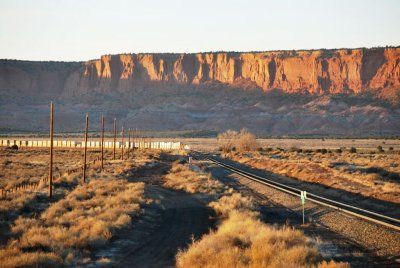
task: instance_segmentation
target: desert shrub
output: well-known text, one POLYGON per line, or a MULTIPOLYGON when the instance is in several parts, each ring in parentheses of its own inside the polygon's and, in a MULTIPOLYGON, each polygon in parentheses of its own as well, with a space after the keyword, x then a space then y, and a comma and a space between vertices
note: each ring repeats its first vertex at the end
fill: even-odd
POLYGON ((14 144, 15 145, 10 146, 10 149, 14 150, 18 150, 20 148, 18 146, 14 144))
POLYGON ((213 179, 210 173, 194 172, 196 171, 191 170, 189 166, 179 163, 174 163, 170 171, 164 178, 164 187, 170 188, 178 190, 182 190, 191 193, 202 193, 213 194, 225 192, 226 188, 220 181, 213 179))
POLYGON ((326 154, 328 152, 327 149, 321 149, 321 152, 322 154, 326 154))
POLYGON ((199 240, 192 243, 187 250, 180 250, 176 257, 176 267, 192 267, 196 268, 211 267, 318 267, 349 267, 347 264, 321 261, 322 260, 316 248, 304 235, 301 231, 295 230, 289 227, 273 227, 264 223, 258 219, 258 214, 248 209, 251 200, 245 200, 239 194, 229 197, 222 197, 217 201, 209 204, 218 212, 221 212, 221 207, 225 208, 220 215, 227 216, 216 230, 205 235, 199 240))
POLYGON ((238 134, 236 131, 232 130, 228 130, 224 132, 219 134, 218 137, 218 141, 220 145, 220 149, 225 152, 233 151, 232 150, 233 146, 234 147, 238 134))
POLYGON ((219 216, 224 218, 228 217, 231 212, 235 210, 236 211, 247 211, 254 210, 255 206, 255 205, 252 199, 248 197, 245 197, 238 193, 235 193, 230 196, 225 196, 221 197, 218 201, 214 201, 209 204, 209 206, 213 208, 219 216))
POLYGON ((200 241, 194 241, 187 251, 180 251, 177 256, 177 267, 280 267, 284 264, 290 267, 303 267, 310 263, 317 263, 318 259, 318 253, 315 248, 309 247, 303 234, 299 231, 295 231, 289 228, 279 229, 275 229, 259 221, 252 213, 240 212, 235 211, 231 213, 229 218, 222 223, 218 230, 204 236, 200 241))
POLYGON ((258 143, 254 134, 245 129, 242 129, 239 134, 236 142, 236 146, 239 152, 246 152, 253 151, 258 147, 258 143))
POLYGON ((339 149, 336 149, 336 153, 342 153, 342 151, 339 147, 339 149))
POLYGON ((349 151, 351 153, 356 153, 357 151, 358 150, 354 147, 351 147, 349 151))
POLYGON ((378 153, 379 152, 384 152, 383 148, 381 148, 383 147, 379 145, 380 146, 377 146, 378 153))
POLYGON ((393 147, 389 147, 389 150, 392 151, 395 149, 393 147))
POLYGON ((239 133, 233 130, 228 130, 225 132, 219 134, 218 137, 219 147, 221 151, 226 152, 234 151, 245 152, 253 151, 257 149, 259 145, 254 134, 243 128, 239 133))
POLYGON ((60 267, 62 263, 62 259, 54 253, 36 252, 22 252, 16 248, 14 249, 0 249, 0 256, 2 267, 60 267))

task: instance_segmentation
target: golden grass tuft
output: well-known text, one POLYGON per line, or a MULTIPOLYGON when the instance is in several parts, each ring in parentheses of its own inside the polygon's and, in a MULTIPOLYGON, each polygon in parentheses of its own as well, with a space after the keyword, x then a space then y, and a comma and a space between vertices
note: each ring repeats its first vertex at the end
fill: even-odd
POLYGON ((174 163, 170 171, 164 178, 165 181, 164 184, 165 187, 174 189, 178 190, 182 190, 191 193, 196 193, 215 194, 222 193, 226 191, 227 187, 219 181, 212 178, 211 173, 205 173, 193 171, 189 166, 179 163, 174 163))
MULTIPOLYGON (((6 197, 2 197, 0 200, 0 215, 5 215, 10 212, 13 211, 17 212, 23 208, 28 204, 35 198, 36 194, 28 191, 20 191, 17 193, 12 193, 7 195, 6 197)), ((4 217, 0 216, 0 220, 4 217)))
POLYGON ((253 200, 249 197, 245 197, 238 193, 233 193, 233 194, 229 196, 225 196, 221 197, 218 201, 214 201, 209 204, 209 206, 213 208, 220 217, 224 218, 228 217, 231 211, 250 211, 255 209, 255 206, 253 200))
POLYGON ((1 266, 5 268, 8 267, 59 267, 62 263, 62 259, 54 253, 34 252, 21 252, 18 248, 10 249, 0 249, 0 254, 1 266))
POLYGON ((176 257, 176 263, 177 267, 201 267, 203 268, 220 267, 321 267, 339 268, 350 267, 345 263, 339 263, 320 261, 322 260, 316 248, 304 235, 301 231, 295 230, 288 227, 279 228, 270 226, 262 222, 258 218, 258 214, 248 210, 254 208, 252 201, 238 194, 227 197, 222 197, 219 201, 210 203, 210 206, 214 207, 220 215, 228 215, 222 222, 216 231, 212 231, 208 234, 203 236, 200 240, 193 242, 188 249, 179 251, 176 257), (226 206, 225 210, 220 208, 226 206))

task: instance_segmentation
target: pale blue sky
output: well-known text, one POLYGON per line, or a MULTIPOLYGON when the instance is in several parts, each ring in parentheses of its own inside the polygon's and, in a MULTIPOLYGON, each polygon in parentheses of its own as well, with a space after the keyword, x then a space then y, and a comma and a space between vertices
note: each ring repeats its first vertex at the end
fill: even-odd
POLYGON ((196 1, 160 0, 135 1, 119 0, 108 1, 102 0, 0 0, 0 58, 35 60, 85 60, 97 58, 104 54, 151 52, 198 52, 223 50, 228 51, 258 51, 288 49, 300 49, 354 47, 366 47, 392 45, 396 46, 400 45, 400 0, 367 0, 293 1, 251 0, 245 1, 231 0, 227 1, 207 0, 196 1))

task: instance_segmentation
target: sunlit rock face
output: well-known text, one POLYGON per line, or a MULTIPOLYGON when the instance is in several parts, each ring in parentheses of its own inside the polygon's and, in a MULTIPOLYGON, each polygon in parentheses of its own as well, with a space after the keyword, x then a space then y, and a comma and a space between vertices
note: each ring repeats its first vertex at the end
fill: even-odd
POLYGON ((165 130, 201 130, 220 131, 245 127, 257 133, 276 135, 318 134, 325 135, 400 135, 400 48, 377 48, 373 49, 352 49, 297 51, 253 52, 244 53, 228 52, 181 54, 133 54, 105 55, 98 59, 82 62, 38 62, 7 60, 0 60, 0 132, 12 130, 48 131, 48 103, 54 100, 56 107, 57 129, 66 131, 82 130, 82 117, 88 112, 92 118, 99 118, 103 114, 108 118, 117 118, 128 125, 146 129, 165 130))
POLYGON ((137 86, 141 86, 154 82, 201 85, 205 85, 216 82, 237 87, 257 87, 267 91, 271 89, 279 89, 289 93, 306 93, 313 94, 336 93, 359 93, 367 89, 379 89, 389 87, 395 87, 400 85, 400 48, 379 48, 375 49, 355 49, 300 51, 268 52, 252 53, 236 53, 232 52, 187 54, 128 54, 103 56, 99 59, 86 62, 83 69, 72 75, 73 83, 66 81, 66 92, 75 92, 84 91, 89 88, 104 92, 117 91, 126 91, 137 86))

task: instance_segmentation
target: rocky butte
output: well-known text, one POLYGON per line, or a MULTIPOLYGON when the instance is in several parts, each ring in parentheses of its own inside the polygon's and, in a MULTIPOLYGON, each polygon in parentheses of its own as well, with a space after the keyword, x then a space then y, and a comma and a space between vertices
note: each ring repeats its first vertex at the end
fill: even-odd
MULTIPOLYGON (((371 131, 389 131, 389 133, 399 133, 399 127, 394 125, 399 122, 398 106, 390 107, 377 101, 377 97, 392 102, 399 96, 400 82, 400 47, 389 47, 385 48, 355 49, 254 52, 224 52, 181 54, 156 53, 105 55, 98 59, 85 62, 37 62, 6 60, 0 60, 0 92, 3 96, 0 106, 0 121, 5 129, 16 129, 15 124, 6 122, 6 107, 12 110, 14 104, 22 109, 28 105, 42 105, 50 99, 63 101, 67 114, 78 102, 89 110, 90 106, 95 103, 111 114, 117 113, 115 103, 120 103, 132 111, 125 119, 143 119, 144 110, 155 115, 154 105, 165 114, 171 113, 182 117, 182 125, 175 125, 179 129, 193 129, 199 126, 213 131, 231 127, 218 122, 216 108, 222 106, 221 111, 227 112, 240 107, 245 115, 251 111, 254 122, 265 120, 277 126, 275 130, 264 131, 258 127, 254 130, 264 133, 284 134, 287 130, 278 126, 283 122, 276 122, 277 118, 285 123, 289 114, 297 109, 309 116, 308 108, 314 104, 313 112, 316 121, 323 119, 322 111, 316 111, 315 107, 325 106, 324 116, 333 116, 340 111, 344 117, 359 112, 365 116, 364 122, 346 122, 337 119, 333 120, 332 131, 339 133, 349 133, 347 124, 364 125, 372 124, 371 131), (370 103, 349 103, 350 97, 346 100, 334 98, 331 96, 362 96, 367 93, 373 95, 370 103), (146 103, 146 96, 156 96, 170 92, 171 96, 164 99, 164 106, 153 101, 163 102, 155 97, 146 103), (176 92, 178 87, 193 95, 184 99, 176 92), (279 101, 275 98, 268 98, 268 92, 281 92, 282 96, 279 101), (214 106, 210 107, 198 103, 208 98, 214 106), (240 96, 228 89, 244 89, 240 96), (247 98, 255 101, 244 104, 239 101, 247 98), (224 96, 217 95, 219 90, 224 90, 224 96), (299 106, 287 108, 297 102, 299 106), (205 117, 207 124, 202 126, 205 117), (289 98, 290 102, 281 103, 289 98), (279 110, 284 116, 279 117, 279 110), (107 100, 108 96, 115 101, 107 100), (225 98, 232 96, 229 101, 225 98), (195 89, 197 93, 190 93, 195 89)), ((294 130, 294 133, 320 133, 306 128, 294 130)), ((231 128, 239 128, 239 122, 232 122, 231 128)), ((252 123, 246 126, 252 129, 252 123)))
POLYGON ((377 49, 355 49, 300 51, 238 53, 231 52, 186 54, 135 54, 109 55, 103 56, 99 59, 86 62, 82 68, 69 76, 65 84, 65 90, 72 92, 78 92, 83 90, 94 89, 101 91, 128 91, 136 86, 140 86, 154 81, 175 84, 205 85, 216 82, 237 87, 258 87, 266 91, 273 89, 281 89, 285 92, 292 93, 309 93, 313 94, 338 93, 359 93, 368 89, 379 89, 400 86, 400 48, 379 48, 377 49))

